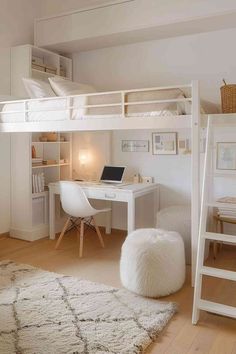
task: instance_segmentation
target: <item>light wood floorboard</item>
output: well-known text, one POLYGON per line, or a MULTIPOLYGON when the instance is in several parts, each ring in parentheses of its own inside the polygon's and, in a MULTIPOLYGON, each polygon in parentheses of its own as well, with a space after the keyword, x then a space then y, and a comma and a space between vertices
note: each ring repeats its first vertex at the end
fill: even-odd
MULTIPOLYGON (((79 247, 76 235, 73 231, 65 235, 59 249, 55 250, 56 240, 43 239, 32 243, 6 237, 1 238, 0 245, 0 260, 9 259, 21 263, 25 263, 51 271, 99 282, 117 287, 121 287, 119 276, 119 263, 121 246, 125 238, 124 232, 113 230, 112 235, 104 235, 105 249, 102 248, 96 234, 90 231, 85 234, 83 258, 79 258, 79 247)), ((166 301, 174 301, 179 304, 179 311, 166 328, 155 344, 150 347, 147 353, 166 354, 236 354, 236 320, 203 312, 198 326, 192 326, 191 318, 193 290, 190 281, 191 268, 187 265, 187 276, 185 285, 180 291, 162 299, 166 301)), ((204 277, 204 297, 236 307, 236 283, 208 277, 204 277)), ((231 270, 236 270, 236 248, 225 246, 215 260, 210 256, 207 264, 231 270)))

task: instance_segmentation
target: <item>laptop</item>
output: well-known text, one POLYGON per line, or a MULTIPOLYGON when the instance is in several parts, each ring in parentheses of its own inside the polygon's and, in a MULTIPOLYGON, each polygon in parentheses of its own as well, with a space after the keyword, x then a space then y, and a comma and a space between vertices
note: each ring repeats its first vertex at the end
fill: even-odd
POLYGON ((102 172, 100 180, 101 183, 118 184, 123 184, 123 178, 125 170, 125 167, 123 166, 111 166, 105 165, 102 172))

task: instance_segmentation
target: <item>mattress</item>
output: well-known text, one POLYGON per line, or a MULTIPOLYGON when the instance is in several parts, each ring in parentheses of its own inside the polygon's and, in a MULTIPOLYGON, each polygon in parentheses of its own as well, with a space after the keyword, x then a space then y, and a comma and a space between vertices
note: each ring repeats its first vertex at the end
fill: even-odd
MULTIPOLYGON (((28 100, 27 103, 26 108, 28 112, 27 115, 27 121, 31 122, 42 121, 55 121, 69 119, 69 112, 67 109, 67 99, 61 98, 57 98, 52 100, 52 99, 40 101, 38 100, 28 100)), ((1 114, 0 121, 3 122, 24 122, 25 117, 24 112, 25 107, 25 103, 21 101, 17 102, 18 101, 10 101, 6 103, 0 103, 0 110, 1 114)))
MULTIPOLYGON (((50 99, 39 100, 33 99, 25 101, 9 101, 4 103, 0 103, 0 122, 25 122, 24 108, 26 104, 27 115, 26 119, 30 122, 47 121, 60 121, 70 119, 70 118, 75 120, 79 119, 100 118, 116 118, 122 116, 122 108, 121 93, 116 93, 112 92, 107 94, 99 93, 99 95, 90 95, 92 96, 80 95, 69 98, 70 99, 61 97, 50 99), (73 108, 70 111, 69 106, 73 108), (106 104, 110 106, 105 107, 106 104)), ((168 102, 156 103, 152 101, 181 98, 184 98, 182 91, 178 89, 173 90, 130 92, 125 95, 125 115, 129 117, 172 116, 182 114, 191 114, 191 104, 188 102, 172 103, 168 102), (141 100, 144 104, 138 104, 141 100)))

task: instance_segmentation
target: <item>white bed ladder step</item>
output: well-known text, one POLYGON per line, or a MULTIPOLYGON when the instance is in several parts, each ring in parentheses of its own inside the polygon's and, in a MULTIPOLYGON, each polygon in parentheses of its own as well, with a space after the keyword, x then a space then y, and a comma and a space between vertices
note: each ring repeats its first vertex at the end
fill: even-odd
POLYGON ((236 205, 216 202, 211 202, 212 198, 211 190, 213 185, 213 181, 214 175, 213 171, 214 167, 214 155, 213 151, 214 147, 214 117, 209 116, 208 120, 207 137, 205 162, 204 166, 203 183, 201 208, 200 225, 199 232, 197 256, 196 273, 195 281, 194 298, 192 320, 192 324, 197 324, 201 310, 229 317, 236 318, 236 307, 234 307, 218 303, 202 299, 202 285, 203 275, 205 275, 222 279, 226 279, 232 281, 236 281, 236 271, 232 271, 211 267, 204 266, 204 259, 206 243, 206 240, 228 242, 236 245, 236 236, 207 231, 207 227, 209 207, 221 207, 225 209, 234 209, 236 205))
POLYGON ((236 308, 231 306, 225 305, 218 303, 213 302, 201 299, 199 302, 199 309, 220 315, 229 317, 236 318, 236 308))

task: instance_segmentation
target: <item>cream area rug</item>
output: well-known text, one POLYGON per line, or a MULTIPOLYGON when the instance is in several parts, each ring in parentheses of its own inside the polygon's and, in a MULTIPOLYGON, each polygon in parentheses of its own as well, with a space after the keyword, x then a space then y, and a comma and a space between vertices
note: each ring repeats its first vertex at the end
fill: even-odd
POLYGON ((160 332, 166 325, 176 310, 176 304, 139 297, 127 291, 84 280, 49 272, 23 264, 16 264, 11 261, 2 261, 0 265, 0 354, 99 354, 112 353, 123 354, 144 353, 146 348, 155 340, 160 332))

